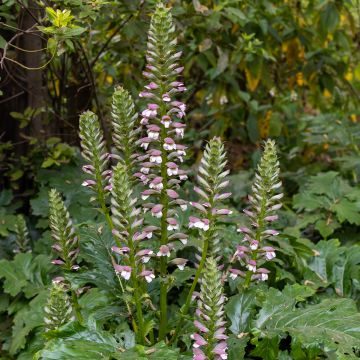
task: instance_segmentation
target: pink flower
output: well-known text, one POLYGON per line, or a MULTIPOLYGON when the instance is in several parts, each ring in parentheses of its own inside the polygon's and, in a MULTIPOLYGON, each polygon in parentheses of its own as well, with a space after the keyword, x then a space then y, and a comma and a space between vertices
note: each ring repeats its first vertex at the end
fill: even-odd
POLYGON ((265 251, 265 257, 267 260, 271 260, 276 257, 276 255, 275 250, 271 247, 266 246, 261 249, 264 251, 265 251))
POLYGON ((94 185, 96 185, 96 181, 92 180, 85 180, 81 185, 86 187, 90 187, 94 185))
POLYGON ((54 259, 56 260, 52 260, 51 263, 57 265, 61 265, 65 264, 65 262, 59 259, 54 259))
POLYGON ((155 140, 158 140, 159 136, 160 129, 157 125, 151 124, 153 125, 148 125, 147 129, 148 137, 155 140))
POLYGON ((248 264, 247 265, 248 270, 254 272, 255 274, 256 270, 256 261, 254 260, 249 260, 248 264))
POLYGON ((209 329, 197 320, 195 320, 194 323, 195 327, 202 332, 205 333, 209 332, 209 329))
POLYGON ((158 190, 162 190, 163 188, 162 177, 155 177, 150 183, 149 185, 150 189, 158 190))
POLYGON ((94 169, 95 170, 94 166, 90 165, 84 165, 82 168, 84 172, 91 174, 93 174, 94 169))
POLYGON ((164 205, 158 204, 154 206, 153 206, 151 210, 152 215, 157 218, 161 218, 163 214, 162 213, 163 206, 164 205))
POLYGON ((145 263, 149 262, 150 259, 152 254, 153 254, 153 251, 149 249, 144 249, 142 250, 141 250, 136 253, 136 257, 140 258, 143 263, 145 263))
POLYGON ((260 281, 266 281, 268 278, 268 274, 271 272, 267 269, 263 268, 259 268, 257 272, 258 273, 257 277, 258 277, 260 281))
POLYGON ((150 162, 153 163, 161 164, 162 162, 161 151, 154 149, 153 149, 149 151, 150 158, 150 162))
POLYGON ((168 189, 167 191, 167 195, 172 199, 177 199, 179 196, 179 194, 175 191, 171 189, 168 189))
POLYGON ((195 341, 193 345, 194 348, 198 348, 202 346, 207 345, 208 343, 202 336, 196 333, 195 333, 191 335, 191 338, 195 341))
POLYGON ((241 233, 251 234, 251 230, 249 228, 245 227, 240 227, 236 230, 241 233))
POLYGON ((171 263, 177 266, 181 271, 184 270, 185 267, 187 262, 187 259, 181 258, 176 258, 172 260, 171 263))
POLYGON ((220 359, 225 360, 227 359, 227 355, 226 350, 227 350, 227 346, 226 342, 220 342, 220 343, 216 345, 212 352, 215 354, 220 356, 220 359))
POLYGON ((230 269, 230 275, 229 273, 230 279, 231 277, 234 281, 238 276, 244 277, 245 275, 246 274, 242 271, 237 269, 230 269))
POLYGON ((154 273, 152 272, 154 271, 149 270, 145 270, 140 273, 140 276, 143 276, 148 283, 152 282, 152 281, 155 277, 154 273))
POLYGON ((166 93, 162 95, 162 100, 165 102, 170 102, 171 100, 171 99, 169 95, 169 94, 166 93))
POLYGON ((168 176, 177 175, 178 175, 178 167, 176 163, 172 162, 169 162, 165 165, 167 165, 167 172, 168 176))
POLYGON ((144 87, 149 90, 154 90, 158 88, 158 85, 156 83, 152 82, 150 82, 150 84, 144 87))
POLYGON ((247 247, 239 245, 238 247, 237 245, 237 249, 235 253, 235 256, 237 256, 241 258, 245 255, 247 254, 245 253, 249 251, 249 249, 247 247))
POLYGON ((167 138, 164 139, 164 141, 163 148, 168 151, 176 150, 176 146, 177 147, 173 139, 167 137, 167 138))
POLYGON ((257 250, 258 248, 259 242, 256 240, 252 240, 250 243, 250 249, 253 250, 257 250))
POLYGON ((169 246, 165 245, 161 245, 158 253, 157 254, 158 258, 159 257, 165 256, 170 257, 170 250, 169 246))
POLYGON ((131 275, 132 269, 130 266, 124 266, 116 264, 115 263, 114 268, 116 272, 116 273, 120 273, 121 277, 122 277, 126 280, 129 280, 131 275))
POLYGON ((143 137, 145 138, 141 138, 139 141, 140 143, 140 147, 144 148, 146 151, 148 147, 152 140, 150 137, 143 137))
POLYGON ((116 246, 113 246, 111 249, 112 251, 117 253, 121 255, 125 254, 123 253, 128 253, 130 251, 129 247, 124 247, 120 248, 116 246))
POLYGON ((194 357, 193 355, 193 360, 206 360, 208 359, 201 349, 197 348, 194 348, 193 351, 194 357))
POLYGON ((228 198, 233 194, 229 192, 228 192, 226 193, 225 193, 218 195, 215 196, 215 200, 224 200, 228 198))
POLYGON ((179 226, 177 220, 174 218, 167 218, 167 224, 168 222, 167 229, 168 230, 170 231, 177 230, 179 229, 179 226))
POLYGON ((264 220, 271 222, 278 220, 278 215, 272 215, 265 217, 264 220))
POLYGON ((170 124, 171 124, 171 120, 170 116, 166 115, 164 115, 161 120, 161 122, 164 126, 165 128, 169 128, 170 124))
POLYGON ((189 219, 189 228, 193 228, 193 227, 201 229, 205 231, 207 231, 209 228, 209 220, 207 219, 198 219, 200 218, 190 216, 189 219))

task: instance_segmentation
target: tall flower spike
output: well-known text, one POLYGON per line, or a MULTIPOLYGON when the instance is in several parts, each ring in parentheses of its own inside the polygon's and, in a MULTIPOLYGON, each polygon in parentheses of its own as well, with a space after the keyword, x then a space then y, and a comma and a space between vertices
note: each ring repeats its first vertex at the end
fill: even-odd
POLYGON ((223 143, 221 142, 220 138, 213 138, 206 146, 199 168, 198 181, 200 187, 195 187, 194 190, 202 199, 198 202, 189 203, 201 214, 201 218, 196 218, 190 217, 189 228, 196 227, 203 231, 202 237, 204 242, 208 242, 199 250, 207 252, 204 256, 208 254, 216 258, 220 252, 218 228, 218 218, 231 214, 232 212, 221 205, 222 201, 232 194, 222 192, 229 182, 226 178, 229 172, 225 168, 227 161, 223 143))
POLYGON ((193 346, 194 360, 214 360, 227 359, 227 345, 226 341, 227 337, 225 333, 224 308, 225 299, 223 292, 222 276, 215 259, 210 256, 206 262, 201 283, 201 287, 196 314, 197 319, 193 322, 196 328, 196 332, 191 336, 194 341, 193 346))
MULTIPOLYGON (((175 223, 177 215, 176 204, 185 209, 186 202, 180 198, 176 191, 181 181, 187 178, 185 172, 178 168, 185 154, 185 147, 177 141, 183 137, 185 125, 182 121, 185 115, 186 105, 180 101, 176 100, 177 95, 186 90, 182 82, 177 81, 177 76, 184 70, 177 62, 182 52, 176 52, 176 44, 175 29, 170 11, 163 4, 159 3, 152 17, 148 35, 147 52, 147 61, 146 70, 143 74, 149 81, 139 96, 148 100, 147 106, 142 112, 141 123, 146 131, 146 136, 137 143, 146 150, 146 155, 138 158, 141 163, 141 172, 135 175, 150 188, 142 195, 154 198, 153 203, 145 204, 146 208, 150 208, 153 216, 160 219, 161 233, 159 248, 159 253, 163 254, 164 249, 172 250, 169 241, 178 241, 182 235, 169 237, 167 232, 178 229, 175 223), (170 221, 172 230, 168 230, 170 221)), ((167 273, 168 251, 165 256, 160 256, 160 274, 162 278, 160 290, 160 319, 159 340, 164 339, 167 329, 167 283, 166 279, 167 273)))
POLYGON ((109 181, 112 172, 108 168, 110 155, 107 153, 103 134, 97 116, 90 111, 85 111, 80 117, 79 126, 80 130, 79 133, 81 139, 82 155, 85 160, 89 163, 83 166, 83 171, 89 175, 89 179, 84 181, 82 185, 91 188, 97 193, 97 197, 101 207, 105 212, 105 205, 106 191, 110 190, 109 181))
POLYGON ((45 331, 56 330, 61 326, 75 319, 69 296, 67 294, 65 287, 62 283, 53 282, 52 286, 50 290, 50 294, 46 306, 44 307, 45 317, 44 315, 45 331))
POLYGON ((139 229, 143 222, 140 209, 136 207, 137 199, 132 197, 132 185, 125 164, 119 162, 114 169, 114 173, 112 181, 112 193, 111 204, 112 218, 114 226, 113 233, 118 244, 118 246, 112 248, 113 252, 117 253, 121 255, 121 264, 114 264, 115 270, 121 277, 127 281, 129 280, 133 291, 136 309, 138 336, 138 341, 143 344, 144 338, 144 324, 141 301, 143 285, 143 279, 150 283, 154 277, 153 271, 144 269, 144 264, 148 262, 153 252, 149 249, 139 249, 139 242, 148 238, 148 233, 139 231, 139 229))
POLYGON ((235 278, 239 275, 245 277, 245 287, 248 287, 252 280, 258 280, 263 281, 267 280, 269 271, 265 268, 261 267, 265 262, 272 259, 276 256, 275 251, 271 246, 264 246, 267 239, 278 234, 276 230, 269 228, 270 224, 278 219, 276 212, 282 206, 279 200, 283 197, 283 193, 276 193, 281 186, 281 181, 279 181, 279 164, 277 156, 275 142, 271 140, 267 140, 265 144, 264 151, 256 172, 255 179, 252 189, 253 195, 248 197, 252 207, 243 211, 251 219, 252 228, 240 227, 237 231, 244 234, 243 245, 239 245, 235 253, 234 258, 238 258, 240 262, 246 269, 246 274, 237 269, 230 269, 230 276, 235 278))
POLYGON ((136 152, 136 144, 137 136, 140 131, 140 128, 136 128, 136 121, 138 117, 137 113, 135 111, 135 107, 132 99, 128 91, 120 86, 116 88, 112 98, 112 115, 113 137, 114 144, 116 148, 121 154, 120 161, 124 162, 129 169, 132 166, 136 152))
POLYGON ((50 214, 49 219, 52 237, 54 241, 53 250, 57 253, 59 257, 51 262, 54 264, 59 265, 66 271, 76 270, 80 267, 76 263, 76 259, 79 252, 79 244, 78 237, 72 224, 69 213, 66 208, 60 194, 53 188, 49 193, 50 214))
POLYGON ((231 193, 222 192, 228 184, 227 176, 229 171, 225 170, 226 162, 226 155, 223 144, 219 138, 213 138, 206 146, 199 168, 198 181, 201 187, 195 187, 194 189, 201 199, 199 202, 191 202, 190 204, 200 213, 199 217, 190 216, 189 221, 189 228, 197 228, 201 233, 202 248, 200 250, 201 255, 199 264, 193 281, 187 296, 185 303, 181 309, 181 314, 173 338, 173 340, 178 336, 181 330, 184 319, 188 312, 192 301, 193 294, 204 268, 206 260, 209 256, 220 259, 219 232, 218 219, 220 217, 231 214, 231 211, 225 208, 221 205, 222 201, 229 197, 231 193))
POLYGON ((15 251, 15 252, 19 253, 23 253, 29 251, 30 251, 29 244, 29 233, 27 227, 26 222, 23 216, 22 215, 18 215, 16 221, 15 227, 16 239, 16 243, 17 247, 15 251))

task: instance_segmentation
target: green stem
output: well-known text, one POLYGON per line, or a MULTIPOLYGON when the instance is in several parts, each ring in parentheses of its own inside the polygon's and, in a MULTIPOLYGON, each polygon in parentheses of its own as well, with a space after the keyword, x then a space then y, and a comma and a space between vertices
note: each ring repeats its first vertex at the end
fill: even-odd
MULTIPOLYGON (((258 226, 255 235, 255 240, 258 241, 258 247, 260 246, 261 236, 262 233, 264 229, 264 220, 266 213, 266 202, 267 196, 266 191, 263 190, 261 196, 262 200, 259 215, 257 220, 258 226)), ((244 287, 246 289, 250 286, 251 278, 253 272, 249 270, 247 270, 245 278, 244 287)), ((251 259, 255 261, 257 260, 257 257, 258 249, 256 249, 252 251, 251 259)))
POLYGON ((202 255, 199 266, 197 269, 193 282, 191 286, 185 302, 185 303, 180 310, 180 318, 172 338, 171 339, 169 343, 170 344, 172 344, 176 339, 183 324, 185 317, 187 314, 189 310, 192 299, 192 296, 196 286, 200 277, 206 261, 209 242, 209 237, 205 238, 204 240, 202 252, 202 255))
MULTIPOLYGON (((161 193, 160 200, 160 204, 164 207, 162 208, 161 227, 161 237, 160 241, 161 245, 166 245, 168 241, 167 220, 169 203, 167 194, 168 184, 167 168, 166 164, 168 160, 167 157, 167 150, 163 149, 164 140, 166 137, 166 130, 164 126, 162 126, 160 140, 162 156, 161 170, 161 174, 163 186, 161 193)), ((167 294, 168 286, 166 277, 167 275, 167 257, 160 257, 160 313, 159 336, 159 341, 164 340, 167 332, 167 294)), ((160 118, 166 114, 166 108, 163 104, 160 109, 160 118)))
MULTIPOLYGON (((138 281, 138 277, 137 266, 135 256, 136 251, 134 243, 132 239, 133 237, 133 230, 129 224, 128 231, 129 234, 128 239, 128 245, 130 249, 129 256, 129 260, 131 268, 132 268, 131 275, 132 288, 134 289, 134 299, 135 303, 137 320, 138 324, 138 331, 137 333, 138 337, 138 341, 140 344, 144 344, 144 322, 142 309, 141 298, 141 288, 138 281)), ((133 222, 130 220, 130 224, 133 222)))
MULTIPOLYGON (((106 219, 108 225, 111 231, 115 228, 114 227, 109 211, 108 207, 106 205, 105 200, 104 191, 102 187, 102 179, 100 171, 100 168, 97 163, 95 167, 96 171, 96 178, 97 188, 98 200, 102 211, 106 219)), ((128 312, 129 316, 132 320, 132 324, 135 332, 137 331, 137 326, 132 316, 132 313, 131 308, 127 300, 125 300, 125 302, 128 312)), ((121 289, 124 294, 125 290, 121 279, 117 274, 117 278, 121 289)), ((109 253, 111 260, 113 267, 116 263, 112 255, 110 254, 109 253)), ((121 245, 118 240, 115 237, 115 241, 120 248, 122 246, 121 245)))
POLYGON ((83 324, 83 320, 84 321, 81 313, 79 304, 77 298, 76 292, 73 290, 71 290, 71 295, 72 303, 75 313, 77 321, 81 324, 83 324))

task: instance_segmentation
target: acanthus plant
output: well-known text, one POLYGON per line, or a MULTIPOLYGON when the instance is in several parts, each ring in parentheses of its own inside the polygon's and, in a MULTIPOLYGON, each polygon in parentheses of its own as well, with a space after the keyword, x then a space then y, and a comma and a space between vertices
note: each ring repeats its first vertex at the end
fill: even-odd
MULTIPOLYGON (((179 63, 181 52, 177 51, 175 31, 170 10, 160 3, 151 19, 146 56, 147 64, 144 73, 146 80, 145 88, 140 94, 141 101, 146 100, 145 107, 137 115, 134 102, 128 92, 120 86, 115 89, 112 104, 113 148, 107 147, 97 116, 89 110, 80 116, 80 133, 82 152, 86 164, 82 167, 88 177, 82 184, 93 192, 91 200, 105 217, 106 224, 113 237, 113 245, 110 250, 113 269, 123 295, 122 300, 128 312, 127 316, 139 344, 148 345, 164 340, 170 345, 179 341, 185 321, 194 320, 194 360, 227 359, 226 326, 223 307, 225 303, 224 286, 227 274, 243 273, 240 269, 227 268, 229 261, 222 256, 220 223, 222 218, 233 213, 222 203, 232 195, 226 191, 228 170, 224 145, 219 138, 214 138, 206 145, 197 176, 198 186, 193 187, 200 200, 196 202, 189 202, 182 198, 182 184, 188 177, 183 165, 186 154, 186 146, 182 144, 185 126, 184 122, 186 106, 179 97, 187 89, 178 77, 184 69, 179 63), (169 303, 168 295, 171 284, 173 271, 176 267, 181 270, 193 268, 195 274, 185 286, 185 296, 177 304, 169 303), (198 239, 199 247, 195 263, 178 255, 195 232, 198 239), (189 208, 193 212, 186 225, 180 228, 180 212, 189 208), (180 306, 180 311, 169 320, 169 307, 180 306), (198 299, 198 309, 194 311, 194 299, 198 299), (151 295, 158 291, 158 297, 151 295)), ((265 280, 265 268, 254 271, 249 266, 265 253, 265 260, 269 260, 274 250, 266 252, 266 247, 251 247, 254 240, 259 244, 276 232, 265 229, 265 223, 276 219, 274 212, 279 207, 273 202, 280 197, 271 193, 278 187, 278 165, 273 142, 269 141, 265 147, 265 151, 254 186, 254 195, 251 199, 255 210, 247 213, 252 219, 256 230, 244 229, 251 251, 246 247, 246 258, 235 254, 242 260, 246 259, 248 272, 244 274, 244 287, 248 287, 251 280, 265 280)), ((57 192, 53 190, 50 194, 50 219, 53 236, 56 242, 53 247, 61 256, 53 262, 62 267, 65 272, 77 271, 78 239, 65 206, 57 192)), ((72 294, 72 305, 80 323, 82 319, 77 300, 78 294, 61 278, 63 290, 69 288, 72 294)))

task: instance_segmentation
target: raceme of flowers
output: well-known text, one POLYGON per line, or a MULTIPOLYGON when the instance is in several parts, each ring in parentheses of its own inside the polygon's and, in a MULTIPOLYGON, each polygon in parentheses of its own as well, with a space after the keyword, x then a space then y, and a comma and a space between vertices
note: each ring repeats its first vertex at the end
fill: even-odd
POLYGON ((234 279, 239 276, 245 278, 245 283, 247 287, 251 281, 256 280, 264 281, 268 279, 269 270, 261 266, 266 262, 271 260, 276 257, 274 248, 266 245, 266 240, 273 236, 277 236, 280 233, 271 227, 271 224, 279 218, 276 213, 281 207, 279 200, 283 197, 283 193, 276 193, 281 186, 281 181, 279 181, 279 163, 277 157, 275 144, 273 140, 269 140, 265 143, 264 152, 257 169, 254 183, 252 187, 253 194, 249 196, 250 208, 244 210, 251 223, 251 227, 247 227, 243 226, 238 228, 238 232, 242 233, 244 236, 242 243, 238 245, 234 257, 247 270, 245 271, 236 268, 230 269, 230 276, 234 279))
MULTIPOLYGON (((151 19, 146 56, 147 64, 144 73, 146 84, 139 98, 145 105, 137 115, 135 105, 128 91, 120 86, 115 88, 112 103, 112 130, 113 148, 107 147, 99 120, 94 113, 88 111, 80 116, 79 132, 83 157, 86 162, 82 169, 88 176, 82 185, 92 190, 91 201, 96 203, 112 234, 114 243, 110 251, 112 265, 122 291, 128 295, 123 298, 139 344, 148 344, 154 333, 149 327, 146 312, 152 311, 157 314, 158 324, 151 324, 156 330, 157 340, 176 341, 195 297, 197 301, 197 309, 194 315, 193 353, 195 360, 227 358, 226 321, 223 317, 225 299, 223 285, 227 273, 232 278, 240 277, 245 288, 253 281, 265 281, 269 275, 265 263, 275 258, 275 249, 268 245, 269 238, 278 232, 269 226, 276 220, 282 194, 276 193, 281 185, 279 178, 279 166, 274 142, 270 140, 266 142, 263 155, 258 167, 253 188, 253 194, 249 197, 251 208, 243 211, 250 218, 251 226, 237 229, 243 236, 232 259, 222 257, 221 221, 232 213, 223 203, 232 196, 226 189, 229 183, 225 147, 220 138, 213 138, 206 146, 198 168, 197 185, 193 188, 199 200, 189 202, 182 198, 181 185, 188 177, 183 165, 186 154, 186 147, 183 143, 186 105, 179 98, 186 88, 179 77, 183 70, 179 62, 182 53, 177 50, 175 32, 170 9, 159 3, 151 19), (176 326, 175 332, 168 324, 168 294, 173 269, 184 270, 186 266, 196 268, 195 276, 189 279, 190 288, 176 320, 172 319, 176 326), (176 255, 195 233, 200 242, 199 251, 195 265, 188 259, 176 255), (149 299, 149 286, 159 286, 159 298, 150 306, 143 299, 149 299), (185 230, 180 228, 180 213, 188 209, 192 211, 185 230)), ((53 263, 62 267, 64 273, 79 269, 77 258, 79 251, 79 239, 61 196, 55 189, 49 193, 50 207, 50 225, 54 242, 53 249, 58 256, 53 263)), ((69 281, 59 276, 49 298, 48 310, 59 305, 59 311, 67 306, 69 310, 62 316, 68 320, 74 312, 78 321, 82 321, 81 310, 77 301, 78 295, 69 281), (67 292, 71 292, 71 297, 67 297, 67 292)), ((49 310, 46 316, 48 325, 57 317, 55 310, 49 310)))

